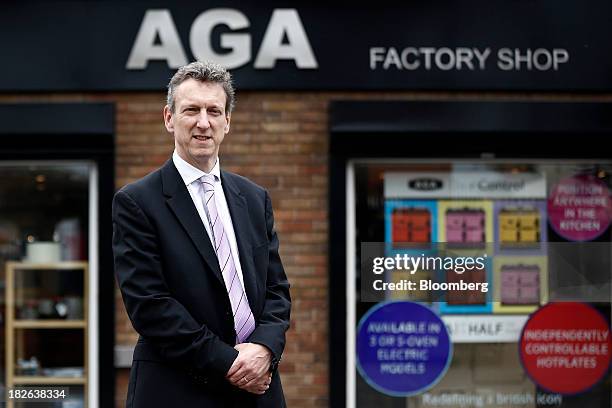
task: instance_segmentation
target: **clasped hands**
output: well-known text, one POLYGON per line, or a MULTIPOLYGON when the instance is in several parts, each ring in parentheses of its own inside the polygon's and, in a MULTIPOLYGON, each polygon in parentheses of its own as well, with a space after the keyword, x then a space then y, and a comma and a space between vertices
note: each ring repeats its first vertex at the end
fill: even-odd
POLYGON ((270 370, 272 355, 270 351, 267 347, 258 344, 250 343, 241 343, 234 347, 239 353, 226 375, 226 379, 233 385, 249 392, 260 395, 265 393, 270 385, 272 374, 270 370))

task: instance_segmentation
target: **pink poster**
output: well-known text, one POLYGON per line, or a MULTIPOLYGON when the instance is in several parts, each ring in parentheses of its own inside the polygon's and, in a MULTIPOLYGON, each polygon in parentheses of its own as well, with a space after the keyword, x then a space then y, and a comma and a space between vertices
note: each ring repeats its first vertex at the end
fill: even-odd
POLYGON ((551 226, 563 238, 573 241, 585 241, 595 239, 606 231, 609 225, 612 210, 609 190, 606 184, 593 175, 577 175, 562 180, 552 188, 548 201, 548 215, 551 226))

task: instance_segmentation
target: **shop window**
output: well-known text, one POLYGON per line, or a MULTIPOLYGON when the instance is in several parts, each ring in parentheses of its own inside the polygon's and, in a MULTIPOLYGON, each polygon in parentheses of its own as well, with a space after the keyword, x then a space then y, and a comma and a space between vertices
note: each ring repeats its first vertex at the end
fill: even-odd
MULTIPOLYGON (((522 160, 518 159, 444 160, 355 160, 349 163, 347 174, 348 231, 349 249, 354 248, 360 258, 364 243, 383 242, 387 255, 408 254, 430 254, 442 247, 455 256, 488 252, 486 268, 476 271, 420 271, 393 270, 384 276, 387 281, 396 283, 406 279, 417 281, 435 276, 442 282, 488 283, 490 290, 487 294, 479 290, 448 290, 438 296, 424 290, 386 290, 378 302, 408 300, 420 302, 435 311, 450 328, 465 333, 460 337, 451 331, 454 351, 449 368, 437 383, 427 390, 403 397, 384 392, 356 368, 351 368, 355 386, 351 400, 354 407, 373 407, 506 406, 537 407, 538 395, 548 395, 531 380, 520 363, 517 344, 523 326, 530 314, 548 302, 573 298, 592 303, 609 303, 609 293, 596 294, 598 286, 610 282, 610 263, 612 162, 607 160, 522 160), (512 395, 516 405, 506 405, 494 401, 509 400, 512 395), (566 252, 571 250, 579 255, 568 258, 566 252)), ((355 292, 347 306, 353 319, 348 324, 354 327, 377 304, 364 297, 365 274, 369 273, 358 261, 349 265, 346 276, 355 292)), ((565 403, 557 406, 572 406, 579 401, 585 406, 596 406, 609 395, 609 378, 587 392, 577 396, 559 396, 565 403)), ((349 330, 347 337, 348 350, 353 350, 355 334, 349 330)))
POLYGON ((16 161, 12 162, 0 162, 0 289, 0 304, 2 320, 0 331, 0 388, 3 392, 26 386, 38 387, 51 386, 69 389, 71 406, 85 407, 88 387, 88 361, 95 357, 88 356, 89 310, 90 221, 96 219, 95 204, 90 193, 95 185, 95 164, 83 161, 42 162, 38 161, 16 161))

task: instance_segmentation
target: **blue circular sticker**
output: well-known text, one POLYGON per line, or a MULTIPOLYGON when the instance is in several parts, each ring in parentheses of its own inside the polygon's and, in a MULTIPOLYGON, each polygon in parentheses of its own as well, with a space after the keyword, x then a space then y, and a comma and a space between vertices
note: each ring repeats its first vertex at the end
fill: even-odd
POLYGON ((445 325, 439 316, 427 307, 418 303, 406 301, 382 302, 368 311, 360 320, 357 331, 357 368, 366 382, 382 393, 393 396, 408 396, 420 393, 432 387, 442 378, 450 364, 452 353, 450 338, 445 325))

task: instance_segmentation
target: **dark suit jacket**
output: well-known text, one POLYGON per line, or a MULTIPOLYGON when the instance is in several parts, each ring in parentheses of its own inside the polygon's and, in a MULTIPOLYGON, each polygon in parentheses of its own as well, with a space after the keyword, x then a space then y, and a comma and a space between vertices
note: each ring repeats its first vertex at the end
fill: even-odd
MULTIPOLYGON (((224 378, 238 353, 235 349, 235 332, 230 303, 215 252, 187 189, 173 162, 169 160, 163 167, 117 192, 113 202, 113 246, 116 275, 128 314, 135 329, 140 335, 134 354, 126 406, 135 408, 174 407, 281 407, 285 404, 280 378, 275 370, 269 390, 260 397, 235 388, 224 378)), ((256 328, 247 341, 264 345, 272 351, 274 363, 280 360, 285 344, 285 333, 289 326, 290 308, 289 285, 278 252, 278 239, 273 227, 274 222, 270 198, 265 190, 243 177, 222 170, 221 179, 235 231, 247 297, 256 322, 256 328)))

